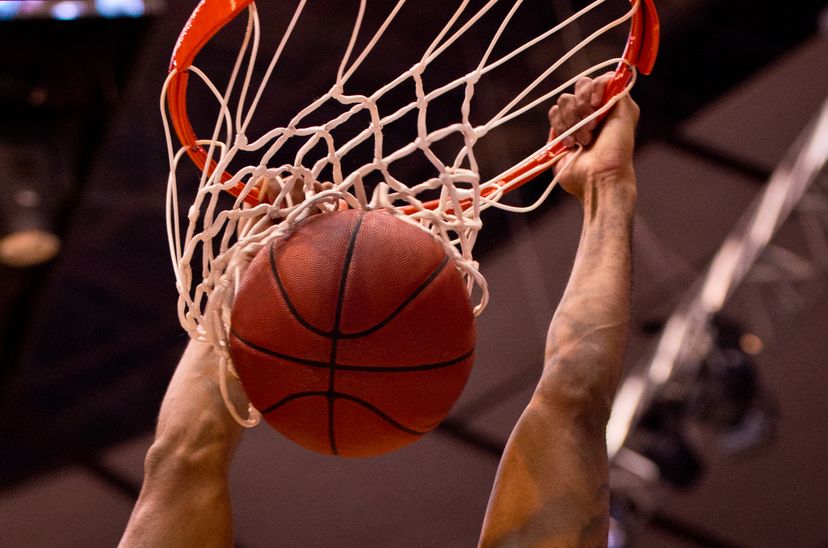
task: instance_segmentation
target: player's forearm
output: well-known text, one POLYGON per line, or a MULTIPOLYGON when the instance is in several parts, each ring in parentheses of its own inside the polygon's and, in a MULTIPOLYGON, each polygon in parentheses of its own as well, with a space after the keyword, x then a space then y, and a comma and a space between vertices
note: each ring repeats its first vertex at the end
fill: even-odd
POLYGON ((119 547, 123 548, 173 546, 228 547, 233 545, 233 527, 228 483, 226 473, 216 474, 198 472, 188 467, 177 470, 169 464, 147 476, 119 547))
POLYGON ((598 418, 605 419, 620 375, 627 340, 630 309, 632 223, 636 196, 634 173, 631 168, 622 172, 593 178, 587 183, 582 201, 584 209, 584 221, 579 246, 570 280, 549 329, 543 378, 538 391, 564 405, 571 403, 582 409, 586 403, 590 412, 600 412, 598 418))
POLYGON ((148 456, 148 466, 154 460, 161 464, 166 460, 172 459, 196 466, 202 465, 227 466, 237 445, 242 428, 230 415, 226 408, 219 389, 219 371, 217 358, 208 344, 191 340, 172 378, 160 410, 155 440, 148 456))
POLYGON ((215 357, 209 345, 191 341, 171 381, 161 407, 155 439, 145 459, 144 481, 141 492, 121 543, 122 547, 145 546, 231 546, 233 537, 227 474, 231 459, 239 440, 241 427, 234 421, 225 408, 218 386, 218 369, 215 357))

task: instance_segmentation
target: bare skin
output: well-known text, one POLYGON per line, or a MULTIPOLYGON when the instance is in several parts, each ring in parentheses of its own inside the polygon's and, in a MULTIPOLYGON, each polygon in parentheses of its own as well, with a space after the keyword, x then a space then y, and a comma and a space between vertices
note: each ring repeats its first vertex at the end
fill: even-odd
MULTIPOLYGON (((548 547, 607 546, 609 493, 605 430, 612 400, 619 380, 627 339, 630 310, 631 236, 636 190, 632 158, 635 125, 638 118, 638 108, 628 96, 617 104, 593 144, 592 132, 582 130, 573 134, 573 141, 589 146, 563 175, 562 186, 579 200, 585 212, 581 237, 571 277, 548 331, 543 373, 533 397, 512 432, 500 464, 484 522, 480 545, 487 547, 548 547)), ((574 96, 564 96, 550 112, 550 122, 554 131, 561 132, 594 111, 608 78, 578 82, 574 96)))
MULTIPOLYGON (((572 275, 549 329, 543 374, 531 401, 512 432, 500 464, 482 530, 481 547, 541 547, 606 546, 608 522, 608 480, 605 432, 611 401, 619 379, 627 337, 630 305, 631 227, 636 191, 632 164, 633 134, 639 108, 627 97, 615 107, 596 138, 593 123, 575 133, 567 143, 589 146, 565 172, 560 184, 580 201, 584 210, 583 228, 572 275)), ((147 455, 143 487, 121 542, 122 547, 233 546, 233 530, 227 473, 242 430, 226 410, 218 388, 218 360, 206 343, 190 342, 171 381, 161 407, 155 440, 147 455)), ((558 134, 595 110, 609 77, 583 80, 576 85, 575 95, 563 95, 549 113, 552 129, 558 134)))
POLYGON ((240 439, 242 427, 229 415, 220 394, 218 360, 208 344, 191 341, 186 350, 171 381, 161 406, 155 439, 145 459, 145 474, 141 492, 119 546, 126 547, 161 547, 176 546, 221 547, 234 545, 228 479, 230 462, 240 439))

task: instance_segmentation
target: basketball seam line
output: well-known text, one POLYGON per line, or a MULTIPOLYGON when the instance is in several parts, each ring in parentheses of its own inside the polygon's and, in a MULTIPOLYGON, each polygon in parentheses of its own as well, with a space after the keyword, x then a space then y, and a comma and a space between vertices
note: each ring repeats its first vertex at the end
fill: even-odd
POLYGON ((241 342, 254 350, 291 362, 314 367, 323 367, 329 370, 328 390, 324 392, 303 392, 291 394, 267 408, 264 412, 269 413, 288 402, 306 396, 320 395, 326 397, 328 404, 329 445, 332 454, 338 455, 335 436, 335 400, 339 398, 348 400, 365 408, 396 428, 413 435, 421 435, 425 433, 411 429, 396 421, 373 404, 349 394, 335 392, 335 374, 337 370, 371 372, 379 373, 423 371, 446 367, 463 362, 473 353, 473 349, 454 359, 436 363, 397 367, 385 366, 376 367, 336 364, 339 339, 353 339, 367 336, 381 329, 396 317, 442 273, 449 262, 449 255, 444 253, 441 261, 423 281, 389 315, 373 326, 359 332, 344 334, 340 329, 346 290, 357 239, 366 212, 361 212, 353 228, 344 259, 338 292, 333 329, 327 332, 314 326, 303 317, 292 302, 282 281, 276 263, 275 242, 271 244, 269 251, 269 266, 284 301, 289 311, 300 324, 311 332, 331 340, 330 360, 326 363, 285 355, 260 346, 243 338, 231 328, 231 332, 241 342))
POLYGON ((329 370, 328 403, 329 437, 330 448, 333 455, 338 455, 335 437, 335 397, 335 375, 337 368, 336 362, 340 331, 340 324, 346 287, 349 277, 349 272, 355 249, 357 237, 361 228, 365 213, 360 212, 352 231, 346 252, 339 286, 331 343, 329 370))
POLYGON ((275 242, 271 244, 269 251, 269 259, 271 271, 286 305, 291 313, 300 324, 312 332, 327 338, 331 338, 332 334, 316 327, 307 321, 298 311, 293 304, 287 293, 286 289, 283 284, 276 265, 275 254, 275 242))
POLYGON ((443 270, 448 263, 449 257, 445 253, 442 260, 438 265, 422 283, 413 291, 409 295, 401 304, 384 319, 377 324, 363 331, 351 333, 342 333, 339 337, 349 339, 363 337, 379 330, 391 321, 421 293, 426 289, 443 270))
MULTIPOLYGON (((271 244, 269 252, 270 266, 273 275, 285 303, 291 313, 301 325, 312 332, 328 339, 339 338, 360 338, 379 330, 391 321, 426 288, 432 283, 448 264, 449 258, 448 254, 444 254, 442 260, 422 283, 410 293, 408 297, 394 310, 385 318, 375 325, 362 331, 351 333, 337 333, 320 329, 309 322, 300 314, 290 298, 283 284, 276 265, 274 253, 275 245, 271 244)), ((347 275, 348 270, 343 270, 343 275, 347 275)), ((357 223, 361 224, 362 215, 357 223)), ((337 324, 334 330, 338 330, 337 324)))
POLYGON ((334 392, 332 396, 328 391, 307 391, 294 393, 273 404, 262 411, 263 414, 268 414, 273 412, 291 401, 306 397, 320 396, 330 399, 345 399, 363 407, 370 411, 391 425, 400 430, 410 434, 419 436, 428 432, 430 430, 421 431, 415 430, 400 423, 384 412, 379 408, 365 400, 353 396, 348 394, 334 392))
POLYGON ((339 289, 335 314, 333 331, 331 333, 332 338, 336 340, 341 337, 340 326, 346 288, 349 277, 349 271, 355 250, 357 237, 361 228, 365 213, 361 212, 353 228, 349 243, 345 254, 343 267, 340 279, 339 289))
MULTIPOLYGON (((338 370, 357 372, 402 373, 432 370, 452 366, 465 360, 473 354, 473 349, 459 356, 439 362, 409 366, 372 366, 364 365, 336 364, 338 370)), ((241 336, 231 328, 231 334, 237 338, 241 343, 257 351, 285 361, 317 368, 329 368, 331 363, 301 358, 277 352, 252 342, 241 336)))

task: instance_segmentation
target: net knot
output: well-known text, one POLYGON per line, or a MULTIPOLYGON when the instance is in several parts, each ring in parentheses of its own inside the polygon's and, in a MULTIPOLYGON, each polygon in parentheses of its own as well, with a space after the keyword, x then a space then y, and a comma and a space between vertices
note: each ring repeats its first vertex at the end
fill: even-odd
POLYGON ((248 142, 248 140, 247 136, 243 133, 238 133, 235 135, 234 142, 235 146, 239 147, 243 147, 247 146, 248 142))
POLYGON ((427 64, 421 61, 413 65, 409 70, 412 75, 417 77, 421 76, 424 72, 427 66, 427 64))
POLYGON ((268 177, 267 166, 260 164, 254 168, 251 174, 251 178, 257 181, 258 184, 262 184, 261 179, 271 179, 271 177, 268 177))
POLYGON ((389 167, 389 163, 383 158, 375 158, 374 163, 375 167, 381 172, 387 172, 389 167))
POLYGON ((330 88, 329 94, 334 98, 341 98, 344 92, 344 87, 341 82, 337 82, 330 88))

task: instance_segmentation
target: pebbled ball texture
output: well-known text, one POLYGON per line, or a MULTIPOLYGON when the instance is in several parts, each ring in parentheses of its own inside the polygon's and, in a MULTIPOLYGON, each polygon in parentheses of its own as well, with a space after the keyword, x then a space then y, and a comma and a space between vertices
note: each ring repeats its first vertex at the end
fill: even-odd
POLYGON ((286 237, 261 250, 243 276, 231 315, 230 351, 247 396, 271 426, 296 443, 317 452, 345 456, 368 456, 384 453, 412 443, 443 420, 464 388, 472 365, 475 340, 474 319, 460 273, 442 247, 430 235, 384 211, 347 210, 313 216, 286 237))

